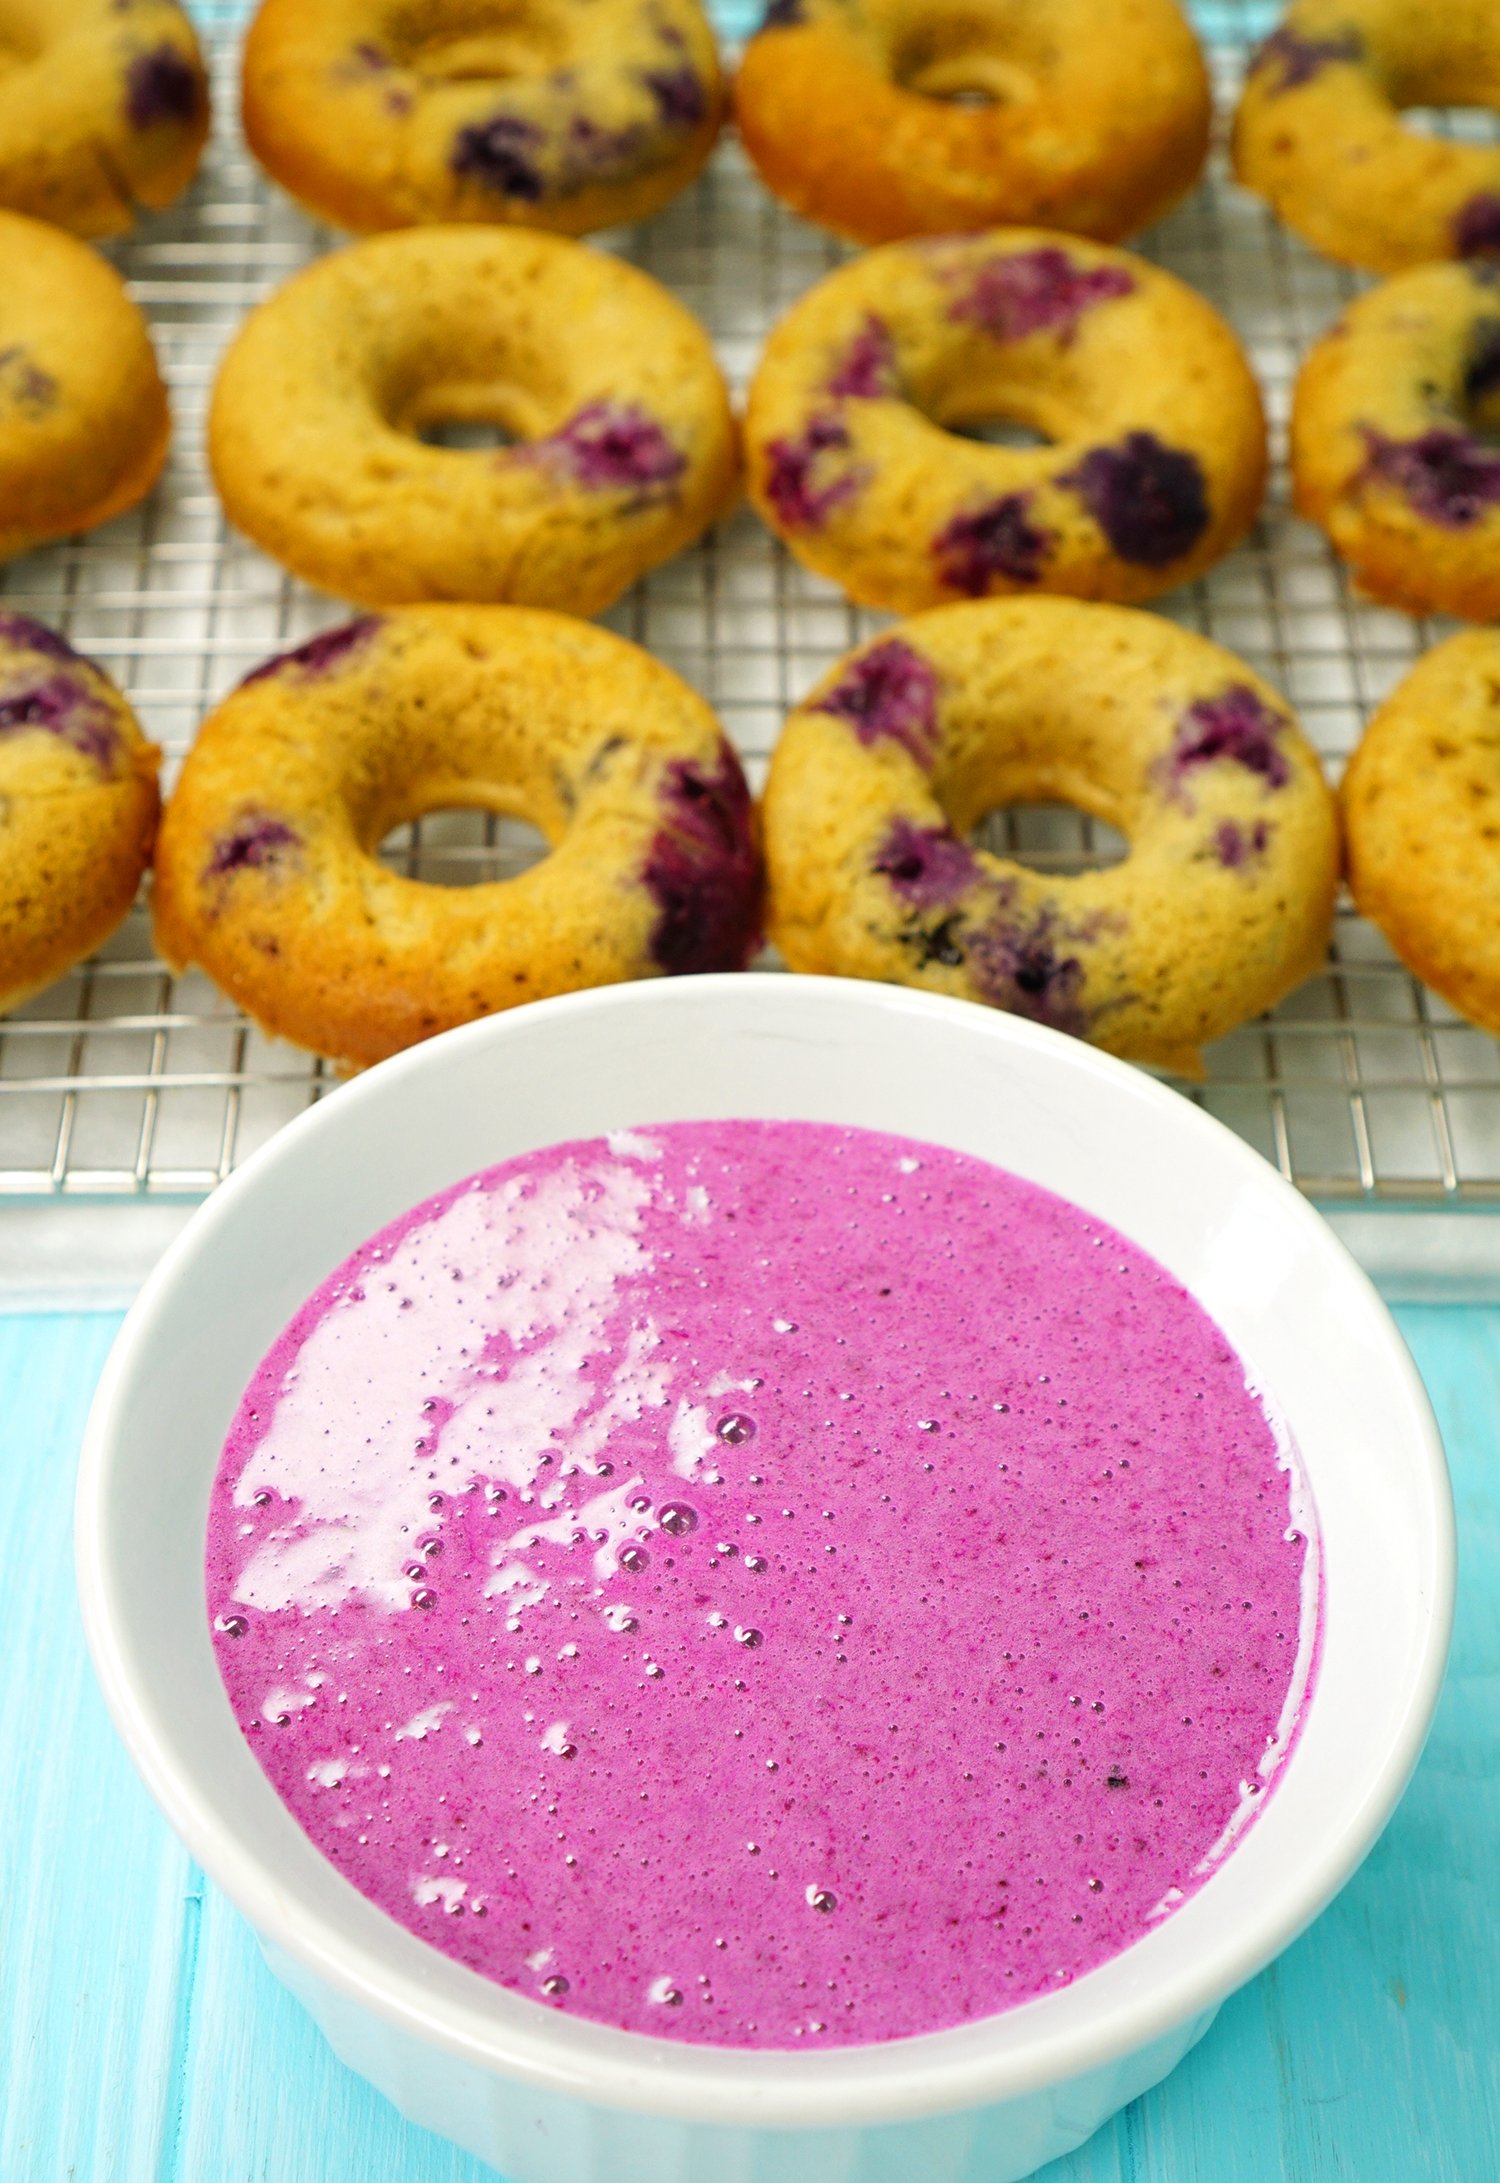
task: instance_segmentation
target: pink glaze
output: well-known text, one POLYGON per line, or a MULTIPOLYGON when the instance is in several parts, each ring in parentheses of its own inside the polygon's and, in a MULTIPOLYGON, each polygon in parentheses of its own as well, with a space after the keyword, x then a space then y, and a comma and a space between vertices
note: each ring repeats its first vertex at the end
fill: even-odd
POLYGON ((303 1308, 260 1366, 230 1434, 212 1494, 206 1580, 218 1657, 236 1715, 274 1786, 310 1837, 367 1897, 443 1952, 520 1992, 614 2026, 739 2047, 871 2041, 961 2024, 1072 1980, 1128 1945, 1199 1885, 1261 1800, 1294 1735, 1317 1632, 1317 1552, 1298 1472, 1222 1334, 1158 1264, 1074 1207, 976 1159, 882 1134, 801 1123, 674 1124, 514 1159, 421 1205, 358 1251, 303 1308))

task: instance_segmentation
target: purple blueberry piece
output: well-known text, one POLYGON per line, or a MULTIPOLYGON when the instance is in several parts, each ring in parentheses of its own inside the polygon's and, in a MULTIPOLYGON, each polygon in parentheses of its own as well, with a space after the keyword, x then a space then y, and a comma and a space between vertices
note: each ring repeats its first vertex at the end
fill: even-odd
POLYGON ((859 399, 878 399, 898 391, 899 379, 894 343, 887 327, 879 317, 870 313, 827 385, 827 392, 835 397, 859 399))
POLYGON ((636 489, 642 496, 671 487, 688 465, 686 455, 673 443, 659 422, 638 405, 599 401, 586 405, 554 433, 515 451, 521 459, 548 463, 588 490, 636 489))
POLYGON ((363 40, 356 43, 352 49, 352 60, 359 70, 374 73, 384 72, 393 65, 390 57, 384 49, 370 40, 363 40))
POLYGON ((1268 846, 1271 829, 1264 820, 1258 820, 1248 830, 1231 820, 1225 820, 1218 825, 1213 838, 1213 852, 1221 866, 1228 870, 1239 870, 1247 863, 1263 856, 1268 846))
POLYGON ((244 869, 262 870, 279 866, 301 845, 301 836, 289 823, 265 814, 252 812, 244 815, 231 831, 217 840, 205 871, 206 878, 220 877, 244 869))
POLYGON ((1500 318, 1480 321, 1473 330, 1462 391, 1466 402, 1476 406, 1483 403, 1500 388, 1500 318))
POLYGON ((1354 27, 1324 39, 1305 37, 1285 25, 1270 35, 1257 50, 1251 62, 1252 74, 1275 69, 1278 78, 1269 88, 1273 96, 1310 84, 1329 65, 1360 62, 1365 50, 1363 38, 1354 27))
POLYGON ((857 469, 845 467, 819 487, 812 480, 821 458, 841 452, 850 446, 850 433, 835 416, 814 415, 798 436, 776 438, 767 443, 764 489, 780 524, 789 529, 821 526, 833 508, 858 491, 864 479, 857 469))
POLYGON ((670 764, 663 794, 663 823, 652 839, 641 879, 660 910, 649 944, 653 961, 667 976, 743 969, 759 947, 762 874, 753 832, 749 791, 737 757, 726 742, 713 771, 689 760, 670 764))
POLYGON ((0 350, 0 373, 3 377, 6 391, 19 405, 34 409, 45 409, 55 402, 58 390, 56 378, 33 363, 23 345, 12 344, 0 350))
POLYGON ((1233 684, 1214 697, 1196 700, 1186 709, 1178 725, 1168 763, 1174 785, 1200 766, 1220 761, 1233 762, 1262 779, 1270 790, 1284 787, 1291 778, 1291 768, 1279 740, 1287 725, 1285 718, 1269 707, 1249 684, 1233 684))
POLYGON ((1043 903, 1026 922, 1013 922, 1003 914, 972 929, 968 936, 968 960, 979 991, 990 1004, 1075 1036, 1085 1036, 1091 1016, 1080 1000, 1086 973, 1078 954, 1068 951, 1068 942, 1077 936, 1062 924, 1056 905, 1043 903))
POLYGON ((921 767, 931 767, 938 739, 938 674, 932 663, 901 639, 893 637, 877 643, 854 659, 831 689, 820 698, 810 701, 810 709, 833 714, 849 722, 861 744, 868 748, 882 741, 892 741, 904 748, 921 767))
POLYGON ((656 105, 661 122, 668 128, 682 130, 694 128, 704 120, 707 110, 707 97, 701 77, 690 65, 684 64, 671 70, 646 73, 643 80, 656 105))
POLYGON ((133 127, 142 131, 164 124, 186 125, 198 120, 203 109, 203 88, 197 72, 184 54, 168 43, 134 57, 126 74, 126 113, 133 127))
POLYGON ((1207 491, 1201 468, 1193 454, 1167 446, 1149 431, 1133 431, 1118 446, 1090 449, 1073 471, 1057 481, 1076 490, 1120 559, 1151 568, 1165 567, 1185 556, 1202 536, 1209 522, 1207 491))
POLYGON ((534 156, 543 134, 536 125, 517 116, 498 114, 485 121, 470 124, 458 132, 450 158, 451 169, 459 177, 493 193, 526 202, 537 202, 544 194, 543 178, 534 156))
POLYGON ((564 187, 577 188, 595 180, 602 174, 615 175, 628 173, 641 166, 648 151, 648 133, 642 124, 634 124, 622 130, 606 130, 586 114, 575 113, 569 121, 565 142, 564 187))
POLYGON ((955 516, 933 540, 932 550, 942 582, 974 598, 985 594, 996 577, 1027 585, 1038 581, 1054 536, 1028 521, 1029 493, 1003 495, 975 510, 955 516))
POLYGON ((893 820, 874 858, 873 869, 889 879, 893 891, 912 909, 928 910, 953 904, 981 874, 980 862, 970 847, 946 828, 922 828, 903 816, 893 820))
POLYGON ((119 742, 115 718, 109 705, 74 674, 63 671, 0 696, 0 737, 35 730, 50 733, 106 773, 112 772, 119 742))
POLYGON ((27 616, 8 611, 0 611, 0 644, 27 650, 64 663, 76 662, 80 656, 60 634, 27 616))
POLYGON ((344 663, 382 627, 381 616, 365 615, 317 634, 300 645, 273 656, 249 672, 242 680, 243 687, 294 669, 311 676, 326 674, 344 663))
POLYGON ((1476 195, 1461 210, 1454 223, 1454 237, 1459 255, 1466 258, 1500 253, 1500 193, 1487 192, 1476 195))
POLYGON ((1365 434, 1369 453, 1363 476, 1389 485, 1402 493, 1415 512, 1428 521, 1449 529, 1467 529, 1482 521, 1490 507, 1500 503, 1500 456, 1462 429, 1440 425, 1409 441, 1393 441, 1370 429, 1365 434))
POLYGON ((1044 330, 1071 336, 1082 314, 1099 303, 1133 293, 1136 283, 1129 271, 1117 266, 1082 267, 1062 249, 1052 246, 985 259, 968 278, 968 285, 948 305, 949 320, 974 323, 998 341, 1015 340, 1044 330))
POLYGON ((804 0, 770 0, 759 27, 763 30, 784 27, 798 27, 806 20, 804 0))

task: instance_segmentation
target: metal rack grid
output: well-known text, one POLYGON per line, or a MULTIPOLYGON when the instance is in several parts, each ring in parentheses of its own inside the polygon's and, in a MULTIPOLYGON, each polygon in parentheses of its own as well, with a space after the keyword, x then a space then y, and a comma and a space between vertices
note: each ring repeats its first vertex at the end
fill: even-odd
MULTIPOLYGON (((219 351, 247 308, 334 238, 313 227, 254 169, 234 130, 235 6, 201 10, 218 77, 216 136, 190 197, 115 253, 134 294, 150 314, 178 422, 170 471, 144 508, 86 537, 39 551, 3 571, 4 603, 59 627, 117 677, 167 754, 167 782, 206 708, 262 656, 341 617, 342 609, 302 587, 226 528, 201 461, 202 418, 219 351)), ((322 1064, 262 1036, 199 974, 174 979, 155 956, 141 906, 96 958, 0 1023, 0 1193, 17 1198, 200 1195, 333 1081, 322 1064)), ((1414 983, 1346 903, 1327 967, 1279 1008, 1211 1049, 1207 1082, 1183 1089, 1263 1151, 1292 1182, 1323 1202, 1468 1207, 1500 1202, 1500 1047, 1414 983)), ((1443 629, 1357 601, 1318 533, 1290 516, 1280 450, 1297 359, 1353 290, 1354 277, 1312 256, 1226 179, 1220 154, 1202 188, 1139 246, 1205 292, 1237 326, 1265 389, 1279 456, 1270 499, 1253 536, 1204 580, 1160 603, 1162 611, 1227 645, 1285 690, 1335 774, 1369 711, 1443 629)), ((795 565, 746 511, 639 587, 605 619, 673 665, 716 706, 757 784, 787 706, 843 652, 881 624, 795 565)), ((665 282, 707 323, 739 388, 775 316, 845 253, 774 205, 727 142, 700 184, 649 224, 609 241, 665 282)), ((518 870, 539 851, 528 829, 471 814, 437 814, 394 837, 384 852, 417 876, 454 883, 518 870)), ((986 823, 989 844, 1060 870, 1119 853, 1103 828, 1069 810, 1003 812, 986 823)), ((1221 112, 1230 109, 1249 33, 1265 27, 1265 6, 1223 0, 1200 13, 1216 35, 1221 112)))

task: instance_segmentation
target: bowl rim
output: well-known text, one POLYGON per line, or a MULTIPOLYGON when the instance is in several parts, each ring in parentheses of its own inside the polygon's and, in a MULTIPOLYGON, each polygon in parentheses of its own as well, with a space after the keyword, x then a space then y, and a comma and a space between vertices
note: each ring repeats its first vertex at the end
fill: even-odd
MULTIPOLYGON (((891 2122, 986 2105, 1034 2092, 1109 2065, 1212 2010, 1289 1944, 1353 1874, 1390 1817, 1421 1754, 1443 1680, 1457 1583, 1452 1488, 1431 1403, 1402 1337, 1373 1284, 1313 1206, 1245 1141, 1167 1085, 1103 1051, 1022 1019, 912 989, 824 977, 747 972, 605 987, 537 1002, 453 1030, 392 1057, 285 1124, 205 1199, 148 1277, 110 1349, 84 1432, 76 1498, 75 1567, 84 1632, 108 1710, 146 1787, 195 1860, 247 1919, 261 1944, 395 2029, 496 2075, 587 2102, 698 2123, 790 2128, 891 2122), (814 2052, 705 2046, 606 2027, 533 2005, 534 2024, 482 2021, 495 1983, 472 1971, 473 2004, 430 1992, 341 1931, 337 1920, 294 1905, 157 1727, 124 1659, 128 1615, 113 1578, 105 1511, 115 1429, 143 1348, 185 1267, 292 1148, 336 1128, 353 1103, 381 1099, 406 1076, 439 1069, 460 1049, 504 1042, 546 1017, 676 1004, 689 989, 710 1002, 774 996, 772 1007, 855 1006, 939 1023, 1046 1053, 1173 1117, 1278 1204, 1383 1321, 1389 1363, 1409 1406, 1413 1455, 1432 1515, 1425 1620, 1405 1711, 1361 1801, 1279 1892, 1269 1912, 1101 2018, 991 2053, 945 2054, 944 2043, 971 2039, 977 2025, 814 2052)), ((1047 2010, 1053 1997, 1040 1996, 979 2022, 1012 2027, 1047 2010)))

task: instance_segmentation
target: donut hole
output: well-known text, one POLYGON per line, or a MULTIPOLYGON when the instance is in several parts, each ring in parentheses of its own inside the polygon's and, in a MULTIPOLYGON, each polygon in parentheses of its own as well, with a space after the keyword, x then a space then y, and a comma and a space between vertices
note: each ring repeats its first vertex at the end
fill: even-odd
POLYGON ((1423 104, 1400 108, 1402 126, 1412 133, 1429 139, 1488 145, 1500 142, 1500 115, 1495 108, 1487 105, 1435 106, 1423 104))
POLYGON ((1014 800, 989 810, 968 831, 972 845, 1038 872, 1055 876, 1106 868, 1120 863, 1129 852, 1129 839, 1114 826, 1076 804, 1061 800, 1014 800))
POLYGON ((540 829, 522 817, 469 807, 437 806, 388 830, 376 851, 382 862, 409 878, 431 886, 464 887, 512 879, 543 861, 551 846, 540 829))
POLYGON ((993 107, 1018 103, 1036 96, 1036 77, 1018 56, 996 49, 996 27, 993 18, 967 13, 946 14, 940 10, 913 25, 893 56, 892 72, 897 83, 906 90, 935 101, 967 107, 993 107))
POLYGON ((944 429, 955 436, 969 441, 990 445, 1017 448, 1034 448, 1055 444, 1051 435, 1034 425, 1018 418, 996 415, 944 421, 944 429))
POLYGON ((414 384, 388 387, 383 406, 388 423, 429 446, 457 452, 492 452, 535 437, 546 430, 550 419, 546 408, 522 389, 505 382, 497 370, 496 379, 477 379, 471 383, 425 383, 419 367, 413 374, 414 384))
POLYGON ((430 418, 415 428, 415 436, 427 445, 461 452, 492 451, 516 444, 518 436, 496 421, 468 418, 430 418))
POLYGON ((543 74, 563 64, 568 56, 568 37, 554 9, 536 0, 417 0, 417 4, 392 9, 383 26, 395 61, 430 82, 500 81, 543 74))

